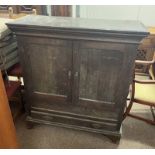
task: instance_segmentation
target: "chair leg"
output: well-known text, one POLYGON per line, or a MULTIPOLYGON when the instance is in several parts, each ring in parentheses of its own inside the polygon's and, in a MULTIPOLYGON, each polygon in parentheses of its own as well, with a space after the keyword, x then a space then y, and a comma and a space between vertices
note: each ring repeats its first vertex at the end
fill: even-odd
POLYGON ((130 99, 130 102, 126 109, 126 111, 125 111, 123 116, 123 120, 128 116, 133 105, 133 103, 130 99))
POLYGON ((154 114, 155 107, 152 107, 151 105, 150 109, 154 120, 155 122, 155 112, 154 114))
POLYGON ((144 121, 147 123, 154 125, 155 125, 155 121, 150 120, 143 118, 139 116, 134 115, 129 113, 128 116, 129 116, 136 119, 144 121))

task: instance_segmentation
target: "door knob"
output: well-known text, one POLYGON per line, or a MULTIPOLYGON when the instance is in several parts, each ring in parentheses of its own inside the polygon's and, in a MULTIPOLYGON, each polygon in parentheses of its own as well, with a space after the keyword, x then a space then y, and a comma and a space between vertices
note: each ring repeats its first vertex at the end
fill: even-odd
POLYGON ((71 79, 71 71, 69 69, 68 74, 68 78, 71 79))
POLYGON ((74 76, 77 78, 78 76, 78 72, 75 72, 74 76))

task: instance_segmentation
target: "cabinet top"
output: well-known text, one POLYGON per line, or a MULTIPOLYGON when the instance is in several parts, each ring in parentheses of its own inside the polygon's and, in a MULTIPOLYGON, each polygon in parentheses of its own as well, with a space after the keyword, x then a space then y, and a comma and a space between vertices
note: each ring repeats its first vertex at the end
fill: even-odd
POLYGON ((136 33, 140 33, 144 34, 148 33, 147 29, 146 28, 141 22, 135 21, 131 21, 125 20, 127 21, 115 20, 96 19, 77 18, 67 17, 56 17, 36 15, 30 15, 23 17, 13 22, 7 23, 7 25, 12 26, 19 26, 40 27, 62 29, 71 29, 86 30, 99 31, 112 31, 118 33, 116 32, 136 33))

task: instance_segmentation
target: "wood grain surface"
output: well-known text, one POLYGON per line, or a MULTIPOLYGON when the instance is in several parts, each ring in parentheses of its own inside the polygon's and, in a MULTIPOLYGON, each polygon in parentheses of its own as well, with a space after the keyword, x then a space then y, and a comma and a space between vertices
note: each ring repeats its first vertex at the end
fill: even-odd
POLYGON ((7 96, 4 85, 1 72, 0 70, 0 148, 6 149, 9 148, 7 149, 11 149, 15 148, 14 149, 19 147, 17 142, 15 126, 14 125, 11 113, 8 101, 7 96))

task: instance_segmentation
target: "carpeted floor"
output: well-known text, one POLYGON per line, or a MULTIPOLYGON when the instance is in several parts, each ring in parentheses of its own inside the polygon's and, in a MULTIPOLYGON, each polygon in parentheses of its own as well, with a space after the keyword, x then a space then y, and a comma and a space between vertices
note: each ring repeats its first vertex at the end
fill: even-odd
MULTIPOLYGON (((107 137, 97 134, 89 133, 86 132, 69 129, 59 127, 42 125, 37 125, 32 129, 27 129, 24 121, 25 119, 24 115, 17 120, 16 125, 17 132, 19 143, 20 141, 21 148, 50 148, 52 149, 57 148, 62 149, 60 148, 72 149, 77 148, 86 149, 84 148, 93 149, 97 148, 110 149, 114 149, 116 148, 123 149, 129 148, 127 149, 134 148, 140 149, 144 148, 146 149, 149 148, 155 148, 155 126, 150 125, 138 120, 131 118, 128 117, 123 123, 122 128, 122 137, 119 144, 115 144, 110 141, 107 137)), ((146 117, 150 117, 150 111, 147 110, 149 109, 142 109, 138 107, 133 110, 134 113, 145 115, 146 117)))

